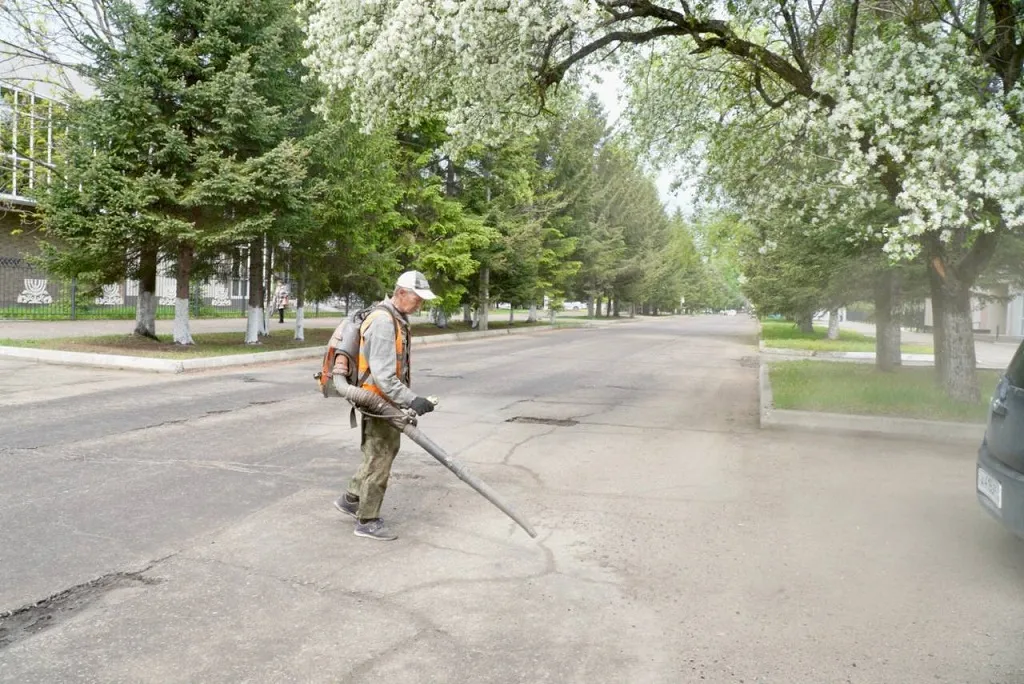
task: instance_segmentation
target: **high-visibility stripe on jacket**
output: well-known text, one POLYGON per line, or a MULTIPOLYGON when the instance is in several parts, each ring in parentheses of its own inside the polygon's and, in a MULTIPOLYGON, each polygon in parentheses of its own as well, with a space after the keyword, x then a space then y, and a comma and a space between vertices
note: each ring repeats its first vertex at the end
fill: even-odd
POLYGON ((358 376, 360 380, 360 387, 390 400, 378 386, 374 384, 366 349, 366 331, 375 318, 381 316, 389 316, 392 320, 395 332, 395 370, 397 378, 407 386, 410 384, 411 371, 408 350, 403 333, 403 327, 394 314, 383 306, 367 315, 360 327, 360 344, 358 362, 358 376))

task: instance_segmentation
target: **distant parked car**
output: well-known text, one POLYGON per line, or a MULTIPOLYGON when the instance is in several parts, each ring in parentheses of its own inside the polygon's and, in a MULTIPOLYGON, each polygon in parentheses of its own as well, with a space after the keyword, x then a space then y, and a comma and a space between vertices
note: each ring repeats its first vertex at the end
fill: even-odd
POLYGON ((563 310, 568 310, 577 311, 582 309, 586 309, 586 303, 580 302, 563 302, 563 310))
POLYGON ((1024 342, 1022 342, 999 383, 990 404, 987 429, 978 453, 976 487, 977 497, 983 508, 1007 528, 1020 537, 1024 538, 1024 342))

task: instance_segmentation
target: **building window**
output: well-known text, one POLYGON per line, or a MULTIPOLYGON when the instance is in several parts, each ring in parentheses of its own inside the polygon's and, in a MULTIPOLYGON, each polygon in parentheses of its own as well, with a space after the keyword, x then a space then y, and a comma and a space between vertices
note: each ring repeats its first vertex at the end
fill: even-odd
POLYGON ((249 285, 248 249, 242 248, 234 249, 231 255, 231 272, 230 276, 231 290, 230 289, 232 299, 248 299, 249 285))
POLYGON ((40 187, 45 187, 51 180, 54 161, 54 113, 55 103, 32 92, 0 83, 0 200, 18 204, 34 204, 34 197, 40 187))

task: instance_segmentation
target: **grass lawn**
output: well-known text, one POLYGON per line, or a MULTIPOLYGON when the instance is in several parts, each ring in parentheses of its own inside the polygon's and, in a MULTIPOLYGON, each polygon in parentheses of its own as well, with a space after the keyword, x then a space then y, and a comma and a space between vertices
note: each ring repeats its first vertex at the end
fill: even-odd
MULTIPOLYGON (((158 341, 132 335, 117 335, 26 340, 14 339, 0 339, 0 346, 11 346, 68 351, 100 353, 178 359, 255 353, 322 346, 327 344, 334 327, 306 327, 304 331, 305 340, 300 342, 294 340, 294 330, 290 327, 285 329, 272 329, 269 337, 262 337, 260 345, 245 345, 243 333, 237 332, 203 333, 192 334, 195 345, 186 347, 173 344, 171 335, 161 335, 158 341)), ((442 329, 430 323, 413 323, 411 332, 413 336, 423 336, 472 331, 469 325, 460 321, 449 323, 448 328, 442 329)), ((490 330, 509 328, 507 321, 501 322, 489 322, 490 330)), ((537 326, 545 323, 516 322, 512 327, 519 328, 537 326)))
POLYGON ((882 373, 870 364, 817 361, 789 361, 769 364, 769 371, 775 408, 850 414, 878 415, 960 422, 986 422, 989 401, 1001 372, 988 370, 978 371, 981 399, 975 404, 962 404, 948 400, 935 383, 935 370, 929 367, 903 367, 892 373, 882 373))
MULTIPOLYGON (((762 322, 762 338, 766 347, 804 350, 845 352, 850 351, 875 351, 875 341, 873 337, 852 331, 840 330, 840 339, 832 341, 827 339, 827 326, 815 326, 813 334, 800 332, 795 324, 789 321, 766 320, 762 322)), ((902 344, 903 353, 932 354, 934 349, 929 345, 902 344)))

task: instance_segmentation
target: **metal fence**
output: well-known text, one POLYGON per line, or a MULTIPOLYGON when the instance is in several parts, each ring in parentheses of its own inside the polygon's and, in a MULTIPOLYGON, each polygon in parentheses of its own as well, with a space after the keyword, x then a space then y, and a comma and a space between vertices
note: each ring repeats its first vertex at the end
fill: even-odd
MULTIPOLYGON (((65 280, 51 277, 22 258, 0 257, 0 319, 37 319, 41 320, 78 319, 134 319, 138 297, 138 283, 132 280, 109 284, 90 283, 76 278, 65 280)), ((194 283, 190 288, 190 314, 194 317, 232 317, 245 315, 247 291, 240 283, 194 283)), ((170 319, 174 317, 174 279, 160 277, 157 289, 157 318, 170 319)))

